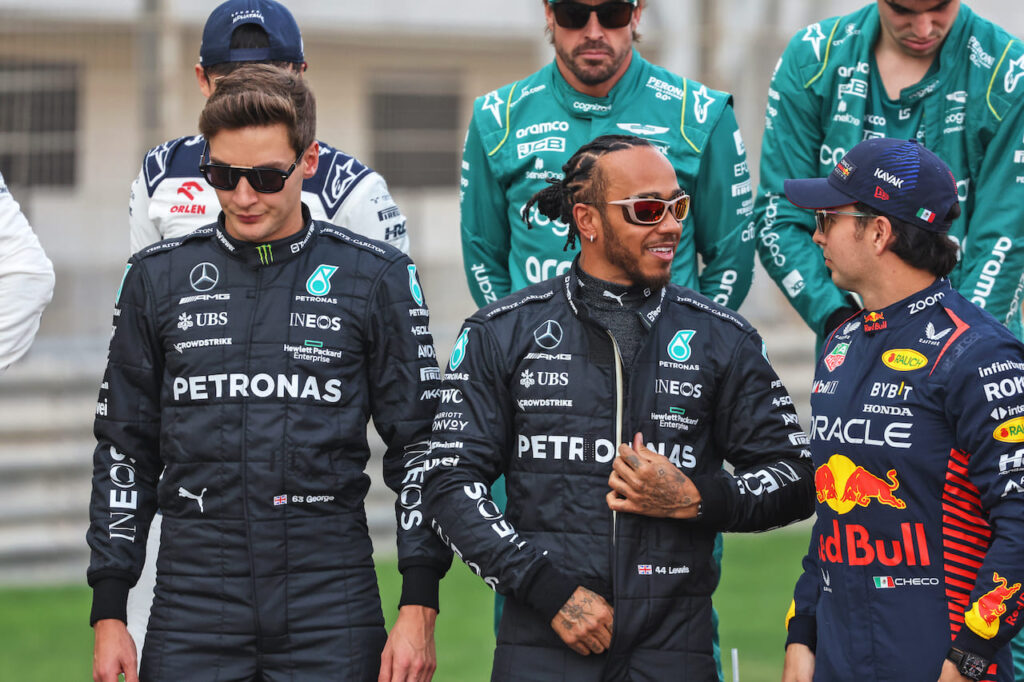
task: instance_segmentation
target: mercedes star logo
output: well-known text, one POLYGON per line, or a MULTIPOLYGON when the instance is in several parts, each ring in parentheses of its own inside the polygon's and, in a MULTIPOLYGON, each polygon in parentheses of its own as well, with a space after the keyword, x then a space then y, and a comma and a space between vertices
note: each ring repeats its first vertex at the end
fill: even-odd
POLYGON ((193 289, 198 292, 205 292, 215 287, 219 279, 219 272, 214 264, 207 262, 203 262, 194 266, 190 273, 190 282, 193 289))
POLYGON ((548 320, 540 325, 534 332, 534 337, 538 345, 545 349, 550 350, 555 348, 562 342, 563 331, 559 323, 553 320, 548 320))

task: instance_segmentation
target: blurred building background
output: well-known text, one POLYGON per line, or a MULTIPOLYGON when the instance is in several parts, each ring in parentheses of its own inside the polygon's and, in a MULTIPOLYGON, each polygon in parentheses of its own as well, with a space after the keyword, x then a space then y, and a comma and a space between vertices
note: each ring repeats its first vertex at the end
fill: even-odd
MULTIPOLYGON (((87 553, 84 540, 91 469, 91 419, 109 335, 113 299, 128 253, 127 196, 145 150, 167 139, 194 133, 202 102, 194 76, 202 27, 214 0, 0 0, 0 170, 39 236, 57 271, 57 287, 35 346, 27 358, 0 377, 0 581, 83 579, 87 553)), ((474 97, 534 71, 553 57, 544 35, 542 0, 376 0, 372 2, 285 0, 303 31, 309 78, 319 101, 318 137, 366 161, 385 177, 408 220, 410 238, 432 314, 432 324, 440 361, 445 360, 462 319, 475 310, 462 271, 458 226, 458 174, 461 146, 474 97)), ((643 55, 676 71, 733 93, 755 183, 769 75, 790 36, 804 25, 862 4, 833 0, 650 0, 641 24, 643 55)), ((762 330, 776 365, 796 399, 805 424, 814 339, 760 267, 754 285, 741 311, 762 330)), ((1018 3, 978 0, 971 7, 1018 35, 1024 35, 1024 8, 1018 3)), ((390 551, 390 503, 379 484, 371 517, 381 551, 390 551)))

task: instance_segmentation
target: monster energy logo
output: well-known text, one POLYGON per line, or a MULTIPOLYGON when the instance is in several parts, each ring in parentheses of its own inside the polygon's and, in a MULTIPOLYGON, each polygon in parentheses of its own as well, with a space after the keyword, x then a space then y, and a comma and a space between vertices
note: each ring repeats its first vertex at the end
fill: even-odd
POLYGON ((261 264, 266 265, 273 262, 272 244, 262 244, 255 247, 260 260, 261 264))

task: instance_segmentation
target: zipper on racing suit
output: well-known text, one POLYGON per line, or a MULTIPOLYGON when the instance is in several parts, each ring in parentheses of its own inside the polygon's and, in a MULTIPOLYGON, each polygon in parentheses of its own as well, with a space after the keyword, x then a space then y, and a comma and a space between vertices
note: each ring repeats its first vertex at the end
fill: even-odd
MULTIPOLYGON (((623 364, 621 354, 616 341, 611 332, 606 330, 611 340, 615 362, 615 432, 613 460, 617 453, 617 448, 622 442, 623 412, 624 385, 623 374, 623 364)), ((612 609, 617 611, 617 591, 615 582, 616 570, 616 556, 617 512, 612 509, 612 520, 610 558, 612 594, 612 609)), ((614 646, 616 638, 616 632, 613 626, 613 634, 607 650, 611 651, 614 646)))

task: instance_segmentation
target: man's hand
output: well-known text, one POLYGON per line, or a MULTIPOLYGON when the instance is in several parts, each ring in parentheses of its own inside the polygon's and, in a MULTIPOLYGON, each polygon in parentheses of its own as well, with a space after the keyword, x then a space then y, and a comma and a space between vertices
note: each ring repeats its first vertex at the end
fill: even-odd
POLYGON ((611 642, 613 622, 613 609, 601 596, 582 586, 578 586, 570 598, 551 621, 552 627, 567 645, 577 653, 585 656, 593 653, 598 654, 606 651, 611 642))
POLYGON ((609 508, 617 512, 627 512, 646 516, 685 519, 694 518, 698 514, 701 495, 691 480, 665 457, 654 452, 643 445, 642 434, 636 433, 632 448, 625 444, 619 445, 619 453, 613 464, 613 471, 609 478, 609 486, 613 489, 606 497, 609 508))
POLYGON ((437 611, 426 606, 407 605, 400 608, 398 617, 390 633, 381 657, 381 667, 377 682, 430 682, 437 665, 434 638, 434 631, 437 611))
POLYGON ((970 679, 960 674, 955 664, 951 661, 947 659, 943 664, 938 682, 971 682, 970 679))
POLYGON ((812 682, 815 665, 815 654, 804 644, 793 643, 786 647, 784 667, 782 678, 782 682, 812 682))
POLYGON ((95 637, 93 671, 93 682, 118 682, 118 675, 124 673, 125 682, 138 682, 137 667, 137 652, 135 643, 128 631, 125 623, 116 619, 103 619, 97 621, 94 626, 95 637))

